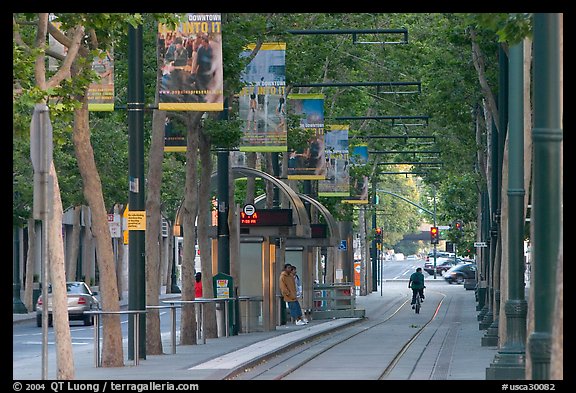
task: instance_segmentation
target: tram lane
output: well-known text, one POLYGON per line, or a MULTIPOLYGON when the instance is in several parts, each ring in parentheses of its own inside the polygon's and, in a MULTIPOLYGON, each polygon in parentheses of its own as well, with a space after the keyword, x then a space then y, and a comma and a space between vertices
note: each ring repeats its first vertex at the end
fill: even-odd
MULTIPOLYGON (((373 308, 370 317, 372 328, 365 327, 362 333, 356 335, 325 352, 319 355, 284 378, 289 379, 354 380, 377 380, 388 367, 396 361, 397 356, 403 353, 405 349, 424 327, 434 317, 436 308, 444 298, 444 294, 430 291, 426 300, 427 307, 422 309, 420 314, 415 314, 409 303, 410 298, 406 293, 402 308, 390 318, 378 318, 373 308)), ((406 285, 406 282, 388 282, 388 290, 398 290, 401 285, 406 285)))

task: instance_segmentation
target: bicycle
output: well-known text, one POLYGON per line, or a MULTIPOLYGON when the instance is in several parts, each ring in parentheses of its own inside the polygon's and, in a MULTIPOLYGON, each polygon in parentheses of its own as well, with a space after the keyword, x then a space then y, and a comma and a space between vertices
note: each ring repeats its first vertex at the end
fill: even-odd
POLYGON ((419 291, 416 295, 414 309, 416 314, 419 314, 421 306, 421 300, 419 291))

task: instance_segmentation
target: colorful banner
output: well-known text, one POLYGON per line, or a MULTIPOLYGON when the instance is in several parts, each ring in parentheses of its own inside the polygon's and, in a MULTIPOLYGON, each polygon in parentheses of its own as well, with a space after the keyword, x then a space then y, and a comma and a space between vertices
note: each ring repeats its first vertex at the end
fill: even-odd
POLYGON ((90 84, 87 97, 88 101, 88 109, 91 111, 114 111, 114 61, 111 51, 101 52, 101 55, 94 58, 92 65, 92 69, 99 75, 99 80, 90 84))
MULTIPOLYGON (((114 111, 114 63, 112 51, 102 51, 99 56, 94 57, 92 64, 92 70, 96 72, 99 76, 99 80, 91 83, 87 92, 88 110, 93 111, 114 111)), ((51 35, 49 35, 49 47, 52 52, 65 56, 68 48, 63 45, 59 42, 51 35)), ((55 72, 59 69, 60 61, 50 55, 48 63, 48 70, 55 72)), ((53 14, 50 14, 49 19, 56 28, 60 29, 61 24, 53 14)))
MULTIPOLYGON (((239 94, 239 116, 244 122, 243 128, 244 134, 240 146, 240 151, 251 152, 287 152, 286 98, 285 89, 285 43, 263 43, 257 53, 246 67, 241 78, 246 85, 239 94)), ((241 53, 241 57, 248 57, 255 48, 255 44, 251 44, 241 53)))
MULTIPOLYGON (((350 197, 341 201, 342 203, 361 204, 367 204, 368 200, 369 180, 368 176, 362 175, 363 176, 351 177, 351 193, 350 197)), ((350 162, 352 166, 366 165, 368 162, 368 149, 367 145, 361 145, 353 147, 350 158, 350 162)))
POLYGON ((173 116, 167 115, 165 121, 165 123, 164 152, 184 152, 187 150, 186 129, 185 125, 180 122, 173 116))
POLYGON ((223 111, 223 84, 222 51, 221 14, 201 14, 189 13, 187 17, 187 21, 180 24, 177 29, 161 23, 158 27, 158 44, 161 61, 162 77, 159 93, 159 110, 223 111))
POLYGON ((294 150, 290 152, 288 166, 288 174, 287 176, 289 180, 324 180, 326 177, 326 164, 324 154, 324 94, 290 94, 288 97, 290 105, 289 106, 290 113, 301 116, 300 127, 304 129, 312 129, 313 135, 305 149, 299 150, 294 150))
POLYGON ((326 176, 326 180, 320 180, 318 184, 318 196, 329 197, 346 197, 350 196, 349 160, 348 142, 348 137, 349 125, 330 125, 326 127, 324 136, 325 148, 326 176))

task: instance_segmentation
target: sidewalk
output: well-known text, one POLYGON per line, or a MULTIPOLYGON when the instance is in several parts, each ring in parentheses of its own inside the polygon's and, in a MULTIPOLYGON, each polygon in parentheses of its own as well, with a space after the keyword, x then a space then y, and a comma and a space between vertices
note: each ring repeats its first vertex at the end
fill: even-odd
MULTIPOLYGON (((240 369, 247 368, 252 364, 311 338, 360 322, 361 318, 340 318, 331 320, 313 320, 306 326, 285 325, 276 327, 274 331, 242 333, 235 336, 207 339, 205 344, 177 346, 176 354, 171 353, 170 332, 162 333, 165 355, 153 355, 140 360, 137 366, 132 365, 132 360, 125 359, 125 366, 116 368, 95 368, 94 363, 93 345, 87 345, 74 360, 76 379, 91 380, 220 380, 240 369)), ((459 323, 449 362, 445 367, 446 375, 441 379, 455 379, 484 380, 486 371, 496 354, 497 347, 481 347, 481 339, 486 332, 479 329, 474 291, 466 291, 460 286, 450 286, 449 290, 460 291, 465 320, 459 323)), ((369 319, 371 311, 385 303, 389 303, 398 298, 398 291, 386 290, 356 297, 357 308, 364 308, 369 319)), ((13 363, 13 379, 18 380, 31 379, 41 380, 41 357, 13 363)), ((55 366, 56 360, 53 355, 48 358, 48 379, 55 379, 55 366)), ((35 316, 34 312, 22 315, 14 314, 14 322, 35 316)), ((397 284, 404 287, 406 282, 393 283, 385 283, 387 288, 397 284)), ((395 334, 394 328, 389 330, 388 334, 395 334)), ((410 356, 406 356, 404 361, 410 361, 410 356)))

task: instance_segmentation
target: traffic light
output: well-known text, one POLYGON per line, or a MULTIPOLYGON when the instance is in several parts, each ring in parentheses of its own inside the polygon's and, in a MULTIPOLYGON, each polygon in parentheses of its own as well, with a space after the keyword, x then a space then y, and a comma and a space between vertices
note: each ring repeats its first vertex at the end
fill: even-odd
POLYGON ((380 243, 382 242, 382 229, 379 227, 377 227, 376 230, 376 241, 380 243))
POLYGON ((456 220, 455 225, 456 230, 461 231, 463 231, 462 224, 462 222, 461 221, 457 221, 456 220))
POLYGON ((430 228, 431 244, 438 244, 439 242, 439 232, 438 227, 432 227, 430 228))

